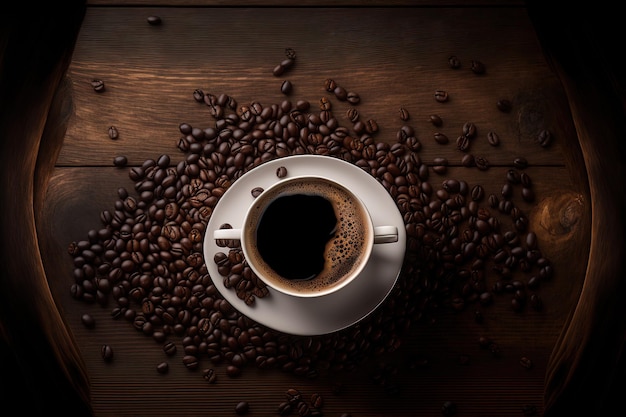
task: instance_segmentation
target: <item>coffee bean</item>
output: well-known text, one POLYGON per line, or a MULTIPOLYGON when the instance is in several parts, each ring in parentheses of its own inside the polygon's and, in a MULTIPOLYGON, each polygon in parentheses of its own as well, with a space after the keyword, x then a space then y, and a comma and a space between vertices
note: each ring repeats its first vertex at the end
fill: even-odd
POLYGON ((540 146, 545 148, 550 146, 553 140, 552 135, 552 134, 549 130, 545 129, 538 134, 537 139, 537 140, 540 145, 540 146))
POLYGON ((101 355, 104 361, 108 362, 112 361, 114 354, 113 355, 113 350, 111 346, 107 344, 103 344, 101 348, 101 355))
POLYGON ((480 75, 485 73, 486 71, 485 65, 480 61, 476 60, 471 60, 471 71, 476 74, 480 75))
POLYGON ((171 356, 175 355, 177 350, 175 342, 169 341, 165 343, 162 348, 166 355, 171 356))
POLYGON ((484 188, 480 185, 476 185, 472 187, 471 192, 471 197, 473 201, 477 201, 477 202, 481 201, 484 197, 484 188))
POLYGON ((91 85, 94 91, 99 92, 103 92, 105 89, 105 84, 103 80, 98 79, 94 79, 91 81, 91 85))
POLYGON ((443 144, 447 144, 449 141, 448 137, 445 134, 438 132, 434 134, 434 138, 436 142, 443 145, 443 144))
POLYGON ((436 92, 435 90, 434 96, 435 100, 441 103, 446 102, 449 100, 449 96, 447 92, 443 90, 437 90, 436 92))
POLYGON ((365 123, 365 128, 366 132, 371 134, 374 133, 378 132, 379 128, 377 122, 373 119, 368 119, 365 123))
POLYGON ((516 157, 513 161, 513 165, 517 168, 519 169, 523 169, 527 168, 528 164, 528 161, 523 157, 516 157))
POLYGON ((329 92, 333 92, 337 86, 336 82, 332 79, 329 78, 325 80, 325 84, 324 86, 326 91, 329 92))
POLYGON ((293 87, 292 83, 288 80, 285 80, 281 85, 281 89, 280 87, 281 93, 282 93, 286 95, 290 94, 292 91, 293 87))
POLYGON ((116 156, 113 161, 114 166, 119 167, 124 167, 127 165, 128 161, 126 156, 116 156))
POLYGON ((236 404, 235 409, 235 413, 239 415, 242 415, 247 414, 250 408, 249 403, 246 401, 241 401, 236 404))
POLYGON ((451 417, 456 415, 457 413, 457 404, 451 401, 445 401, 442 406, 441 408, 441 412, 443 416, 447 417, 451 417))
POLYGON ((477 131, 476 125, 474 123, 470 122, 465 122, 462 128, 462 135, 466 136, 471 139, 476 137, 477 131))
POLYGON ((483 171, 489 169, 490 165, 488 160, 483 156, 476 156, 475 159, 475 164, 478 169, 483 171))
POLYGON ((162 19, 158 16, 152 15, 154 16, 149 16, 147 19, 147 21, 150 25, 157 26, 162 24, 162 19))
POLYGON ((358 110, 355 108, 351 108, 347 110, 346 115, 348 119, 349 120, 353 123, 356 123, 359 119, 359 115, 360 117, 358 110))
POLYGON ((168 362, 160 362, 156 367, 157 372, 161 374, 165 374, 168 373, 169 369, 169 365, 168 362))
POLYGON ((116 127, 114 126, 110 126, 108 129, 108 135, 110 139, 114 140, 118 139, 119 135, 119 133, 116 127))
POLYGON ((255 198, 259 196, 264 190, 262 187, 256 187, 251 190, 251 195, 255 198))
POLYGON ((319 106, 320 110, 330 110, 332 106, 332 104, 328 98, 326 97, 322 97, 319 101, 320 105, 319 106))
POLYGON ((469 137, 465 135, 461 135, 457 138, 456 143, 457 149, 463 152, 467 152, 468 151, 470 146, 470 142, 471 142, 469 137))
POLYGON ((348 96, 348 93, 346 89, 340 86, 337 86, 333 91, 335 97, 341 101, 346 101, 348 96))
POLYGON ((348 92, 347 95, 346 100, 351 104, 356 105, 360 103, 361 99, 359 94, 354 92, 348 92))
POLYGON ((410 117, 409 113, 407 109, 403 107, 400 107, 399 112, 401 121, 408 121, 410 117))
POLYGON ((281 166, 277 168, 276 172, 276 176, 279 178, 284 178, 287 174, 287 168, 283 166, 281 166))
POLYGON ((91 329, 95 327, 96 322, 94 318, 90 314, 86 313, 81 316, 81 321, 83 325, 87 328, 91 329))
POLYGON ((466 154, 462 157, 461 161, 461 165, 462 165, 465 167, 471 167, 475 165, 475 159, 473 155, 471 154, 466 154))
POLYGON ((501 112, 508 113, 512 110, 512 104, 510 100, 506 99, 501 99, 497 101, 496 105, 497 107, 501 112))
POLYGON ((519 362, 522 367, 526 369, 531 369, 533 365, 531 360, 528 357, 524 356, 520 358, 519 362))
POLYGON ((213 384, 216 383, 217 379, 217 375, 214 369, 212 368, 208 368, 203 370, 203 379, 205 379, 209 384, 213 384))
POLYGON ((487 133, 487 139, 489 144, 494 147, 499 145, 500 144, 500 140, 498 135, 495 132, 491 131, 487 133))
POLYGON ((439 115, 433 114, 434 115, 430 115, 429 118, 430 123, 437 127, 441 127, 443 125, 443 121, 441 117, 439 115))
POLYGON ((450 68, 455 69, 457 69, 461 67, 461 62, 458 58, 457 56, 453 55, 448 58, 448 61, 450 68))
POLYGON ((295 60, 296 58, 296 52, 293 48, 287 47, 284 52, 285 52, 285 56, 289 59, 295 60))

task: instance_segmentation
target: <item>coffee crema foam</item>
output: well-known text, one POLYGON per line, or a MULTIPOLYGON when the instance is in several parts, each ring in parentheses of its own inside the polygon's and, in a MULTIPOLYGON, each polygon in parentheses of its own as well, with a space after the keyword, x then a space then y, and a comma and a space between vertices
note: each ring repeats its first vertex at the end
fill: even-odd
POLYGON ((258 197, 248 219, 248 224, 254 227, 246 227, 247 233, 246 240, 248 247, 248 264, 254 264, 260 278, 270 285, 285 288, 293 292, 306 293, 312 293, 324 291, 342 283, 344 278, 349 276, 369 257, 368 247, 373 239, 373 232, 369 219, 369 215, 359 201, 350 192, 331 182, 318 178, 302 178, 304 179, 287 180, 289 183, 270 190, 258 197), (280 197, 295 194, 314 195, 323 197, 330 202, 334 210, 337 221, 336 230, 326 244, 324 251, 324 266, 321 272, 311 279, 301 280, 293 280, 282 277, 271 268, 262 258, 256 247, 251 247, 250 242, 255 242, 256 228, 263 215, 264 211, 272 202, 280 197))

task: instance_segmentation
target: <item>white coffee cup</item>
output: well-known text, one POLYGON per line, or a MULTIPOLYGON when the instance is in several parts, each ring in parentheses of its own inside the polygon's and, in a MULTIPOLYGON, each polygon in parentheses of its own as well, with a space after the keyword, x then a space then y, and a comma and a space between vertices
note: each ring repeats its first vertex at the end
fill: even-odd
POLYGON ((274 290, 297 297, 313 297, 326 295, 345 287, 359 275, 368 262, 375 244, 398 242, 398 230, 396 226, 375 226, 363 201, 346 187, 335 180, 319 176, 298 176, 280 180, 254 198, 247 209, 241 226, 237 228, 222 228, 214 230, 213 239, 223 242, 233 242, 236 246, 240 245, 245 259, 256 276, 274 290))

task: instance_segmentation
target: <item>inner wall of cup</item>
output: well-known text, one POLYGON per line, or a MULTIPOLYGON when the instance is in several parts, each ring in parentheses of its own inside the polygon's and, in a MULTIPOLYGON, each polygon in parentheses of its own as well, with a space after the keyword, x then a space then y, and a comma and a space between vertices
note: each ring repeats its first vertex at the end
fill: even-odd
POLYGON ((281 181, 264 191, 253 203, 245 219, 242 243, 245 257, 248 263, 257 276, 269 286, 284 293, 302 296, 310 296, 323 295, 341 288, 360 273, 370 257, 374 239, 374 231, 368 211, 360 199, 343 186, 329 179, 318 177, 298 177, 281 181), (338 235, 345 242, 353 244, 351 252, 337 252, 338 245, 331 244, 337 239, 332 238, 327 245, 327 252, 336 254, 334 263, 330 260, 333 256, 327 256, 325 267, 319 275, 309 280, 290 280, 280 276, 262 259, 256 244, 256 228, 266 208, 272 201, 282 196, 295 194, 322 195, 332 202, 338 222, 338 235), (341 214, 346 212, 346 208, 356 214, 356 218, 349 222, 341 214))

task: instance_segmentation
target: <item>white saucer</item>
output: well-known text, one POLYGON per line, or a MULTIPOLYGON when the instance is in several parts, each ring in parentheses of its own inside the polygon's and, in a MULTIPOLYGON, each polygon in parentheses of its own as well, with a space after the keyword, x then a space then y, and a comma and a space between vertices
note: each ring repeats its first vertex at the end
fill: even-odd
POLYGON ((394 201, 385 188, 371 175, 355 165, 334 157, 314 155, 297 155, 272 160, 253 169, 236 180, 220 199, 213 212, 206 229, 203 249, 207 268, 215 286, 229 303, 240 312, 255 321, 275 330, 296 335, 320 335, 340 330, 356 323, 368 315, 381 304, 394 287, 402 266, 406 248, 406 234, 403 219, 394 201), (398 228, 398 241, 393 243, 375 244, 369 261, 361 274, 348 285, 334 293, 319 297, 303 298, 287 295, 269 288, 269 295, 257 299, 249 306, 235 294, 235 290, 224 287, 223 278, 213 261, 215 253, 229 249, 217 246, 212 233, 225 223, 240 229, 247 207, 254 201, 250 191, 256 187, 266 188, 281 179, 276 176, 276 169, 282 166, 287 169, 288 176, 321 175, 341 182, 362 199, 370 212, 374 226, 392 225, 398 228))

